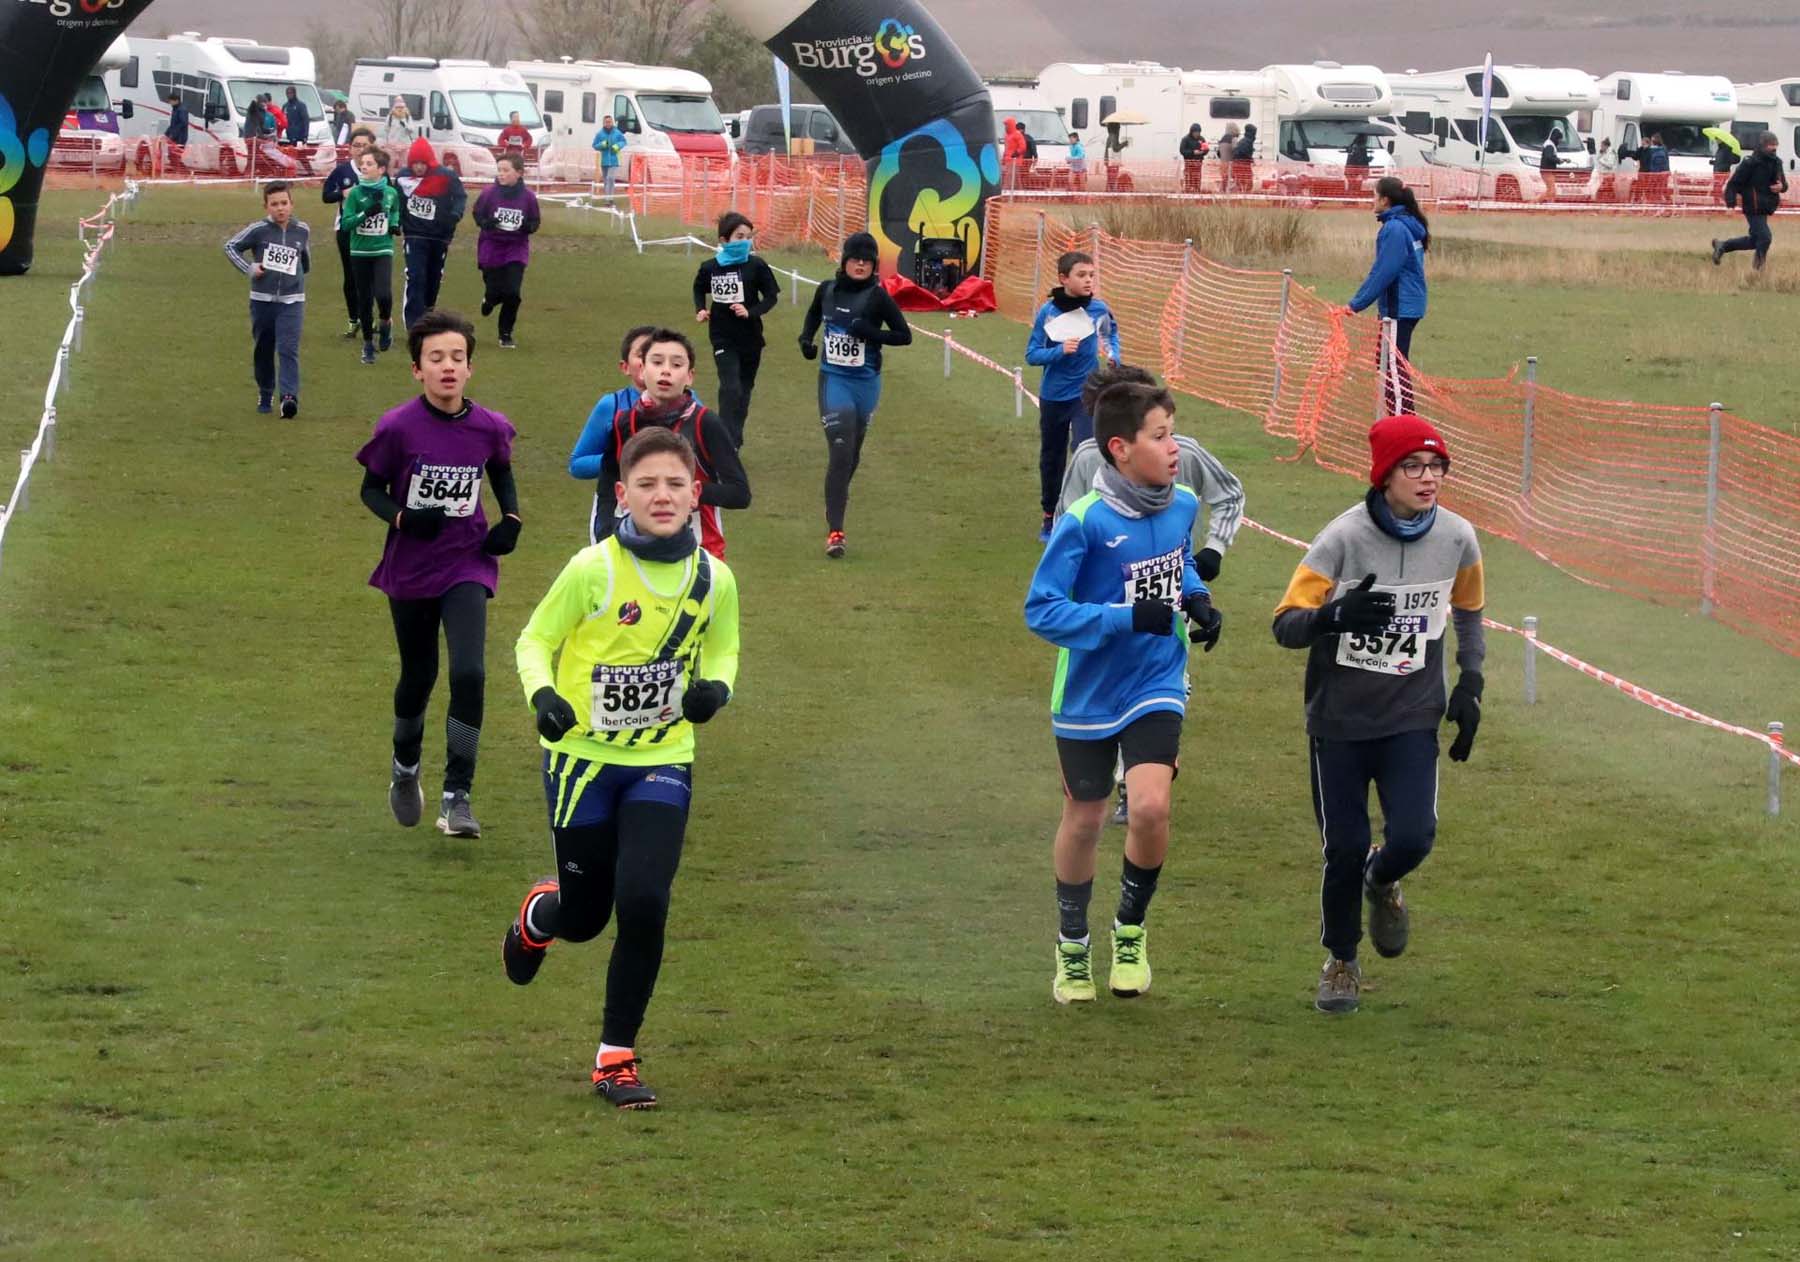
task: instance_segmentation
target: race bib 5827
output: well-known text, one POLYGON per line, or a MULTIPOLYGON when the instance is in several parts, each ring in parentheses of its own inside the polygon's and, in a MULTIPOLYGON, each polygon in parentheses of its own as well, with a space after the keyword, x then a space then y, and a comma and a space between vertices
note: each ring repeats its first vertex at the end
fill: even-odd
POLYGON ((1153 600, 1179 607, 1182 599, 1183 551, 1178 549, 1159 556, 1124 564, 1124 602, 1128 605, 1140 600, 1153 600))
POLYGON ((1377 584, 1373 590, 1393 592, 1397 608, 1386 629, 1367 633, 1346 633, 1339 635, 1335 661, 1340 665, 1382 674, 1408 675, 1425 666, 1429 644, 1442 636, 1448 617, 1452 579, 1440 583, 1405 586, 1377 584))
POLYGON ((744 302, 744 288, 741 273, 734 270, 729 272, 716 272, 710 276, 710 296, 713 302, 722 305, 740 304, 744 302))
POLYGON ((598 663, 593 669, 590 727, 599 731, 632 730, 665 726, 676 721, 681 716, 681 702, 685 687, 685 664, 678 659, 631 666, 611 666, 598 663))
POLYGON ((413 472, 408 488, 405 507, 413 509, 442 507, 448 517, 459 518, 473 516, 479 504, 482 469, 479 465, 468 466, 436 464, 423 464, 413 472))
POLYGON ((300 251, 294 247, 274 243, 265 245, 260 264, 265 270, 292 276, 298 273, 300 261, 300 251))

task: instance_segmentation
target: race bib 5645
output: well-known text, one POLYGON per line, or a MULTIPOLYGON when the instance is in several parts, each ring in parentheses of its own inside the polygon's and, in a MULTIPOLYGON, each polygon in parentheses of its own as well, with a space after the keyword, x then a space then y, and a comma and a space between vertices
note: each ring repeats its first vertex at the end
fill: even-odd
POLYGON ((501 230, 510 232, 519 230, 524 225, 524 212, 516 208, 498 208, 495 212, 495 224, 501 230))

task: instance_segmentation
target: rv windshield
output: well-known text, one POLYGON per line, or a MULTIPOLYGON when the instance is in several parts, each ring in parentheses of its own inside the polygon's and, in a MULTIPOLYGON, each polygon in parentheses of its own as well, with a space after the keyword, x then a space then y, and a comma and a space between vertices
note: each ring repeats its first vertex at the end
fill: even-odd
POLYGON ((1558 153, 1585 152, 1585 145, 1568 118, 1543 115, 1521 115, 1508 113, 1502 116, 1515 143, 1520 149, 1533 151, 1540 150, 1548 139, 1552 129, 1560 130, 1561 134, 1557 144, 1558 153))
POLYGON ((543 123, 536 104, 528 93, 515 91, 467 91, 452 91, 449 95, 461 124, 473 127, 500 129, 509 125, 511 112, 519 112, 521 125, 531 128, 543 127, 543 123))
POLYGON ((81 84, 70 107, 71 111, 82 111, 93 112, 110 110, 112 105, 103 80, 98 76, 89 75, 81 84))
POLYGON ((1386 137, 1386 130, 1376 126, 1368 119, 1313 119, 1293 122, 1294 136, 1307 150, 1347 150, 1358 135, 1369 137, 1365 142, 1371 149, 1379 146, 1386 137))
POLYGON ((725 129, 722 117, 710 97, 700 95, 639 92, 637 98, 644 123, 659 131, 690 133, 723 133, 725 129))
POLYGON ((325 120, 326 114, 315 85, 309 82, 233 79, 228 84, 231 99, 238 115, 244 114, 253 98, 268 94, 279 108, 286 101, 286 89, 294 86, 298 98, 306 107, 311 121, 325 120))
POLYGON ((1713 141, 1701 134, 1705 128, 1718 125, 1709 121, 1643 124, 1642 130, 1646 138, 1652 133, 1660 133, 1671 156, 1710 157, 1715 149, 1713 141))
POLYGON ((1005 117, 1013 117, 1036 142, 1057 145, 1069 144, 1067 129, 1060 115, 1052 110, 1022 109, 1005 111, 995 110, 996 114, 1005 117))

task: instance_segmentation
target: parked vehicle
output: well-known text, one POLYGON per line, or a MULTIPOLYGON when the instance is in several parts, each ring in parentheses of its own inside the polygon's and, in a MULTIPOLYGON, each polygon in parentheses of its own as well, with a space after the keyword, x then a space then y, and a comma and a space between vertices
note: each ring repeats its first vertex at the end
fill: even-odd
MULTIPOLYGON (((1667 194, 1678 200, 1712 202, 1715 184, 1711 166, 1715 143, 1702 133, 1708 128, 1730 129, 1738 113, 1734 86, 1722 76, 1684 74, 1680 72, 1643 73, 1617 71, 1599 80, 1599 105, 1594 109, 1591 135, 1595 142, 1610 138, 1615 151, 1639 149, 1652 134, 1660 133, 1669 155, 1671 175, 1667 194)), ((1630 197, 1636 163, 1622 164, 1619 182, 1630 197)))
POLYGON ((1400 167, 1439 166, 1476 174, 1480 181, 1479 195, 1506 201, 1591 198, 1594 161, 1578 125, 1578 115, 1589 114, 1599 105, 1598 85, 1592 75, 1579 69, 1497 64, 1493 69, 1491 112, 1484 151, 1479 141, 1484 69, 1480 66, 1425 73, 1410 71, 1389 76, 1395 101, 1396 159, 1400 167), (1559 164, 1547 180, 1541 168, 1543 147, 1554 133, 1559 134, 1556 147, 1559 164))
POLYGON ((1800 153, 1800 78, 1733 86, 1737 101, 1737 116, 1730 128, 1747 153, 1755 145, 1762 131, 1773 131, 1781 140, 1780 156, 1789 170, 1794 170, 1800 153))
POLYGON ((136 113, 130 100, 119 101, 116 108, 103 77, 106 72, 122 69, 130 60, 129 41, 122 35, 109 46, 93 69, 80 85, 50 152, 50 167, 118 173, 125 169, 127 148, 120 133, 121 119, 136 113))
POLYGON ((299 146, 278 145, 272 138, 258 145, 258 172, 312 174, 327 170, 335 160, 335 150, 325 144, 328 137, 326 113, 314 82, 314 54, 307 48, 263 45, 251 40, 186 33, 164 39, 131 37, 124 65, 107 70, 103 76, 110 99, 119 101, 120 135, 125 139, 128 159, 142 172, 157 167, 157 146, 170 116, 169 96, 179 92, 190 116, 190 140, 181 158, 186 167, 196 172, 232 175, 251 169, 249 147, 242 134, 245 114, 252 100, 266 93, 280 103, 291 85, 309 112, 308 142, 299 146))
POLYGON ((738 152, 748 155, 789 152, 798 155, 856 155, 857 151, 833 115, 823 105, 795 103, 790 106, 790 132, 784 134, 780 104, 759 105, 748 111, 738 152))
POLYGON ((546 168, 562 178, 579 178, 593 173, 592 138, 603 116, 610 113, 628 141, 623 156, 628 173, 636 162, 647 164, 651 179, 679 173, 681 162, 692 157, 732 164, 736 155, 727 138, 725 122, 712 99, 710 82, 698 73, 673 67, 646 66, 623 62, 562 59, 556 62, 510 61, 507 69, 519 75, 542 111, 552 153, 546 168))
POLYGON ((994 113, 997 140, 1004 141, 1004 119, 1011 116, 1029 133, 1037 147, 1036 169, 1066 169, 1071 138, 1070 129, 1064 116, 1041 89, 1035 78, 991 78, 986 80, 994 113))
POLYGON ((406 101, 411 136, 428 139, 445 165, 474 181, 492 180, 502 147, 500 137, 514 112, 520 114, 520 125, 532 133, 532 142, 523 149, 527 162, 537 157, 549 139, 544 119, 520 75, 482 60, 393 56, 357 60, 348 92, 350 107, 360 123, 370 126, 392 147, 398 142, 387 139, 387 127, 395 96, 406 101))

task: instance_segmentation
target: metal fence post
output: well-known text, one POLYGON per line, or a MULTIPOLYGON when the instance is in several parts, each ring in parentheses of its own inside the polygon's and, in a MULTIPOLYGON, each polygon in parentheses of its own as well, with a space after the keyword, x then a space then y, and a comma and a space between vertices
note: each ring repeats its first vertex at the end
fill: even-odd
POLYGON ((1089 253, 1092 255, 1097 273, 1099 272, 1101 255, 1100 249, 1101 235, 1102 230, 1098 222, 1091 222, 1089 231, 1091 242, 1089 253))
POLYGON ((83 340, 85 316, 83 309, 77 308, 74 314, 73 334, 72 343, 74 350, 79 351, 83 349, 83 340))
POLYGON ((29 482, 28 473, 32 458, 31 449, 21 449, 20 454, 20 467, 22 476, 19 483, 14 503, 14 512, 28 508, 28 494, 29 482))
POLYGON ((1390 378, 1394 372, 1394 338, 1395 324, 1392 319, 1383 317, 1380 322, 1380 342, 1378 364, 1378 385, 1374 405, 1374 419, 1379 422, 1387 413, 1387 401, 1390 378))
POLYGON ((1538 617, 1528 615, 1523 621, 1525 646, 1524 659, 1524 700, 1526 704, 1537 704, 1537 677, 1536 670, 1537 654, 1536 643, 1538 631, 1538 617))
POLYGON ((946 380, 950 379, 952 372, 953 348, 953 335, 950 331, 946 331, 943 341, 943 372, 946 380))
POLYGON ((55 439, 57 426, 56 409, 48 406, 45 411, 43 422, 41 452, 42 457, 47 461, 53 460, 55 452, 55 439))
POLYGON ((1284 268, 1282 274, 1282 284, 1273 359, 1273 380, 1271 402, 1271 411, 1278 406, 1283 383, 1283 365, 1285 350, 1285 334, 1290 305, 1291 288, 1293 277, 1292 268, 1284 268))
POLYGON ((1718 504, 1722 417, 1722 404, 1716 401, 1710 405, 1710 417, 1703 552, 1701 614, 1710 617, 1714 611, 1717 540, 1716 535, 1716 521, 1718 504))
POLYGON ((791 300, 791 305, 799 306, 800 274, 796 269, 789 272, 792 279, 792 285, 790 290, 791 300))
POLYGON ((1527 357, 1524 399, 1521 480, 1521 496, 1529 500, 1532 488, 1535 414, 1535 391, 1538 357, 1533 355, 1527 357))
POLYGON ((1772 743, 1769 756, 1767 812, 1771 817, 1778 816, 1780 812, 1780 780, 1783 764, 1781 749, 1784 743, 1783 738, 1784 726, 1782 722, 1772 720, 1767 726, 1768 734, 1772 743))
POLYGON ((846 189, 843 171, 842 160, 840 156, 839 176, 837 194, 837 229, 840 239, 848 235, 845 219, 845 193, 846 189))
POLYGON ((57 360, 56 377, 56 392, 59 397, 67 389, 69 360, 69 348, 65 345, 59 347, 57 360))
POLYGON ((1185 238, 1184 242, 1181 269, 1179 278, 1180 300, 1177 309, 1177 322, 1174 332, 1173 363, 1165 366, 1165 374, 1171 376, 1180 374, 1185 342, 1186 310, 1189 287, 1188 282, 1193 249, 1192 238, 1185 238))
POLYGON ((1024 399, 1022 371, 1022 366, 1014 366, 1013 375, 1015 390, 1015 418, 1022 418, 1024 399))

